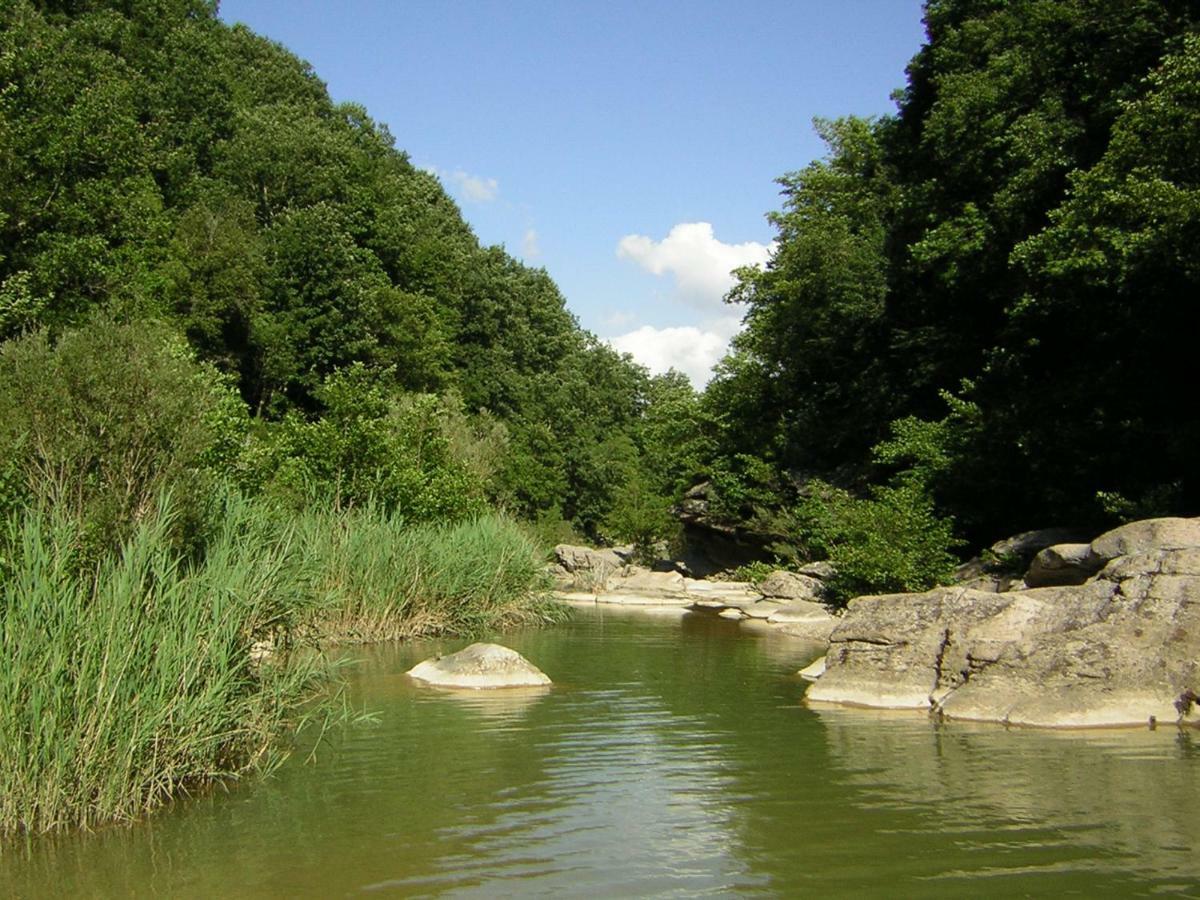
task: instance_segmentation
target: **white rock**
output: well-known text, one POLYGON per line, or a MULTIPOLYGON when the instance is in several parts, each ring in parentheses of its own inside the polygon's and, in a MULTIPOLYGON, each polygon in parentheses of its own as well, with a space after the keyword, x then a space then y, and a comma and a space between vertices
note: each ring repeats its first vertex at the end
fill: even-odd
POLYGON ((411 677, 437 686, 479 689, 537 686, 550 684, 552 680, 515 651, 492 643, 475 643, 456 653, 423 661, 407 672, 411 677))

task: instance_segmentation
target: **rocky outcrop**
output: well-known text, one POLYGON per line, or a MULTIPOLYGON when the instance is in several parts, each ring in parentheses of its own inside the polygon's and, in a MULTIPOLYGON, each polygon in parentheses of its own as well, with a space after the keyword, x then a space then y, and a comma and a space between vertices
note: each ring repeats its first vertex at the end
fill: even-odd
POLYGON ((1200 688, 1200 519, 1161 519, 1135 523, 1100 536, 1083 551, 1058 554, 1104 567, 1081 584, 992 593, 956 586, 920 593, 857 598, 832 633, 825 671, 808 691, 808 700, 881 707, 927 709, 950 718, 1055 727, 1119 726, 1200 722, 1196 705, 1200 688))
POLYGON ((627 565, 629 559, 628 554, 611 548, 599 549, 563 544, 554 547, 555 563, 551 572, 559 589, 603 589, 612 576, 627 565))
POLYGON ((682 548, 682 562, 693 576, 703 578, 769 557, 768 548, 779 536, 761 534, 723 521, 712 513, 714 489, 710 483, 704 482, 689 489, 673 510, 681 526, 682 548))
POLYGON ((1103 566, 1104 561, 1093 553, 1090 544, 1082 543, 1052 545, 1042 550, 1034 557, 1024 579, 1024 586, 1031 588, 1083 584, 1103 566))
POLYGON ((793 572, 777 570, 759 583, 758 588, 764 598, 788 601, 802 600, 807 601, 818 601, 823 593, 823 584, 818 578, 793 572))
POLYGON ((514 650, 492 643, 475 643, 458 652, 425 660, 406 673, 416 679, 441 687, 480 689, 544 686, 551 684, 550 678, 514 650))

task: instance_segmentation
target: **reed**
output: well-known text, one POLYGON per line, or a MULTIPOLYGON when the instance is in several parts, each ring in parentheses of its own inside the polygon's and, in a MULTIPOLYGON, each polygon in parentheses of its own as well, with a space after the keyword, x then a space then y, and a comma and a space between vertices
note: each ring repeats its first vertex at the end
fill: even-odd
POLYGON ((367 641, 443 632, 474 634, 517 624, 561 619, 563 609, 548 599, 534 547, 513 522, 495 515, 453 525, 411 527, 376 508, 292 513, 232 493, 218 497, 218 523, 196 559, 184 559, 173 536, 176 514, 169 499, 162 499, 118 550, 91 564, 84 524, 59 510, 36 506, 11 519, 0 552, 0 832, 36 832, 133 820, 176 797, 221 780, 269 769, 284 757, 288 744, 280 739, 311 717, 338 718, 351 713, 332 702, 333 669, 319 653, 305 652, 296 643, 367 641))
POLYGON ((0 599, 0 831, 42 832, 67 826, 131 820, 179 795, 219 780, 270 767, 279 759, 277 738, 302 720, 307 701, 327 684, 328 666, 315 654, 293 654, 255 661, 254 643, 270 638, 282 646, 313 597, 291 533, 257 506, 235 497, 228 500, 223 519, 200 563, 182 561, 170 538, 174 514, 167 500, 136 527, 119 552, 81 570, 79 552, 86 540, 78 521, 46 509, 31 509, 9 522, 0 599))
POLYGON ((475 635, 516 625, 559 621, 565 616, 564 608, 550 599, 536 548, 511 519, 495 514, 453 524, 406 526, 402 520, 373 507, 337 512, 309 512, 302 515, 298 528, 303 552, 317 570, 315 588, 323 609, 318 628, 324 638, 345 642, 385 640, 437 633, 475 635))

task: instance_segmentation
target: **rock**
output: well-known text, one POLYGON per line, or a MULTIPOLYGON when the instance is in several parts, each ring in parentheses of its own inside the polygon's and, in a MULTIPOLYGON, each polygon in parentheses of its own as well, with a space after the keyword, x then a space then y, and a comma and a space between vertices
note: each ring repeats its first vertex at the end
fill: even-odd
MULTIPOLYGON (((570 584, 566 587, 603 589, 611 576, 626 565, 626 559, 614 550, 597 550, 586 547, 561 544, 553 548, 557 565, 570 576, 570 584)), ((555 582, 565 582, 565 576, 555 582)))
POLYGON ((770 624, 777 627, 779 632, 790 636, 823 643, 828 641, 839 620, 820 604, 809 601, 798 600, 776 609, 767 620, 770 624))
POLYGON ((685 580, 683 575, 677 572, 657 572, 638 567, 629 567, 628 574, 611 580, 610 587, 611 592, 621 592, 651 594, 682 594, 685 590, 685 580))
POLYGON ((517 652, 497 644, 475 643, 456 653, 423 661, 407 672, 412 677, 438 686, 477 689, 539 686, 551 684, 551 680, 517 652))
POLYGON ((960 587, 994 593, 1009 591, 1015 586, 1022 586, 1023 582, 1018 578, 1011 575, 985 573, 968 579, 962 580, 955 579, 955 583, 960 587))
POLYGON ((1191 545, 1200 520, 1159 521, 1098 539, 1102 553, 1133 550, 1117 557, 1085 584, 989 593, 951 586, 923 593, 864 597, 853 600, 832 635, 825 674, 808 689, 807 699, 879 707, 902 707, 931 710, 950 718, 1048 727, 1145 726, 1153 717, 1159 724, 1200 722, 1194 701, 1200 690, 1200 546, 1191 545))
POLYGON ((748 604, 744 606, 737 607, 747 616, 755 619, 768 620, 781 608, 776 604, 771 603, 767 601, 761 601, 756 603, 748 604))
POLYGON ((764 579, 757 587, 764 597, 788 600, 803 600, 810 601, 817 600, 822 594, 823 586, 820 580, 810 576, 781 570, 777 570, 764 579))
POLYGON ((833 621, 835 617, 822 605, 813 601, 797 600, 782 606, 775 607, 770 617, 770 621, 777 624, 789 624, 814 620, 833 621))
POLYGON ((988 549, 995 562, 987 564, 991 568, 1011 568, 1018 573, 1024 570, 1035 555, 1045 548, 1056 544, 1073 543, 1088 540, 1090 536, 1076 529, 1060 527, 1030 531, 1011 536, 995 543, 988 549))
POLYGON ((821 656, 797 673, 802 678, 809 681, 817 681, 825 671, 826 667, 826 656, 821 656))
POLYGON ((672 511, 681 524, 682 562, 689 573, 699 577, 704 577, 767 558, 769 546, 780 538, 775 535, 764 535, 723 521, 710 513, 714 489, 710 483, 704 482, 689 489, 672 511))
POLYGON ((1093 553, 1089 544, 1074 543, 1053 545, 1042 550, 1035 556, 1024 578, 1025 585, 1030 588, 1083 584, 1103 566, 1102 560, 1093 553))
POLYGON ((732 619, 740 619, 744 617, 744 613, 740 609, 733 607, 727 607, 720 610, 718 614, 720 617, 732 619))
POLYGON ((831 578, 836 574, 836 570, 832 563, 825 561, 816 561, 799 566, 795 571, 800 574, 821 580, 827 580, 831 578))
POLYGON ((1101 566, 1116 558, 1151 550, 1173 550, 1200 547, 1200 518, 1158 518, 1133 522, 1109 531, 1092 541, 1090 550, 1100 561, 1101 566))

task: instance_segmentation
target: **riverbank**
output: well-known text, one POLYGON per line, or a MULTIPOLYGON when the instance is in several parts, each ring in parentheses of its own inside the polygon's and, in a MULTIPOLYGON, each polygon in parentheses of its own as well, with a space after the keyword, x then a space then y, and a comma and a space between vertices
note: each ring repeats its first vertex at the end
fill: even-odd
POLYGON ((781 633, 814 642, 827 643, 838 621, 834 611, 822 601, 823 592, 819 577, 820 563, 810 568, 810 573, 777 571, 758 582, 692 578, 669 566, 668 560, 655 570, 634 564, 625 549, 597 549, 558 544, 550 574, 555 580, 555 598, 572 605, 607 605, 651 609, 681 609, 704 612, 739 621, 752 621, 781 633))
POLYGON ((260 502, 232 495, 224 500, 220 524, 196 559, 183 557, 173 539, 177 515, 166 500, 134 529, 131 538, 93 567, 80 565, 81 523, 64 515, 33 509, 12 521, 4 548, 0 639, 6 658, 0 673, 0 833, 40 832, 132 821, 172 800, 216 783, 270 771, 286 754, 291 737, 309 721, 320 728, 349 713, 337 701, 337 669, 310 648, 429 634, 472 634, 513 625, 562 619, 563 611, 548 598, 534 547, 512 521, 493 516, 447 525, 411 527, 376 510, 310 511, 285 515, 260 502))

